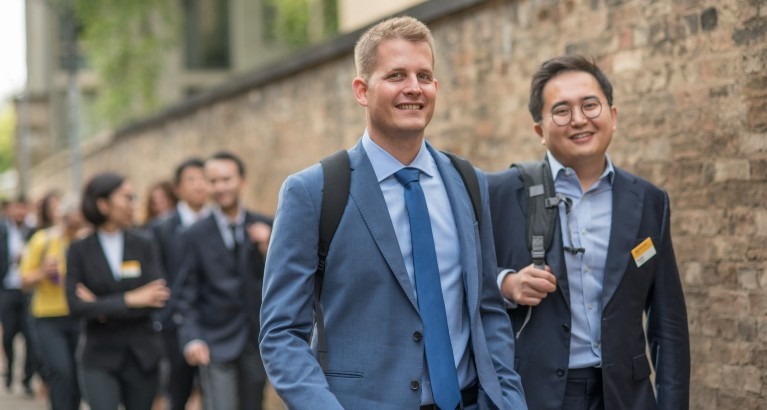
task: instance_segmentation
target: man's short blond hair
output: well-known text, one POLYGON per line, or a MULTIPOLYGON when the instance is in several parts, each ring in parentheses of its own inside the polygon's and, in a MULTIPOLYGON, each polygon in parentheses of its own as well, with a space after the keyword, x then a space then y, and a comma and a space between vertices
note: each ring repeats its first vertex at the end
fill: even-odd
POLYGON ((377 63, 377 48, 380 43, 387 40, 398 39, 403 39, 412 42, 426 42, 430 47, 432 54, 432 64, 434 64, 434 41, 431 32, 425 24, 414 18, 406 16, 390 18, 379 23, 372 27, 362 35, 356 44, 354 52, 357 75, 367 81, 377 63))

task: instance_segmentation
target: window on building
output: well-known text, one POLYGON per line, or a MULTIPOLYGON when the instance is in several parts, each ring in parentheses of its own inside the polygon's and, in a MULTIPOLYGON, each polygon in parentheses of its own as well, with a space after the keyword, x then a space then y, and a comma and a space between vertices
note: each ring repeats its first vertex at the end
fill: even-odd
POLYGON ((64 70, 86 68, 87 62, 82 52, 82 48, 76 43, 82 38, 83 27, 82 22, 75 17, 73 13, 59 13, 58 27, 59 33, 58 37, 59 41, 58 47, 59 57, 59 67, 64 70))
POLYGON ((187 68, 194 69, 224 69, 230 67, 229 15, 229 9, 228 0, 184 0, 184 28, 185 62, 187 68))

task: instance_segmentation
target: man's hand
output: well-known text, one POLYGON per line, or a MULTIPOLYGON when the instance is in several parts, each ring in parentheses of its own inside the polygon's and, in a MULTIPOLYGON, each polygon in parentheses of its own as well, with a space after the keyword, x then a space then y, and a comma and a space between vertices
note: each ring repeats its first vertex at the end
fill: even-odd
POLYGON ((209 349, 207 344, 201 340, 194 340, 186 345, 184 349, 184 355, 185 359, 190 366, 207 365, 210 363, 209 349))
POLYGON ((259 250, 263 255, 267 255, 268 246, 272 230, 270 226, 262 222, 257 222, 247 227, 247 232, 250 239, 253 243, 257 244, 259 250))
POLYGON ((537 269, 531 264, 518 272, 506 275, 501 286, 501 292, 504 297, 515 302, 519 305, 537 306, 547 294, 556 290, 556 278, 551 272, 549 267, 545 265, 545 270, 537 269))

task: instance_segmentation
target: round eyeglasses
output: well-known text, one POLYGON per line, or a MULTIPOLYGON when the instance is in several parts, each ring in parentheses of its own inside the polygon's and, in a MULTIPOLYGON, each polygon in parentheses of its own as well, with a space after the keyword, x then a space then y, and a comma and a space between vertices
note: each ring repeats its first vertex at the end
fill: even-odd
MULTIPOLYGON (((551 113, 552 120, 556 125, 563 126, 567 125, 571 122, 574 108, 566 105, 560 105, 553 109, 551 113)), ((602 113, 602 104, 600 100, 596 99, 590 99, 583 102, 580 106, 581 111, 585 117, 592 119, 596 118, 602 113)))

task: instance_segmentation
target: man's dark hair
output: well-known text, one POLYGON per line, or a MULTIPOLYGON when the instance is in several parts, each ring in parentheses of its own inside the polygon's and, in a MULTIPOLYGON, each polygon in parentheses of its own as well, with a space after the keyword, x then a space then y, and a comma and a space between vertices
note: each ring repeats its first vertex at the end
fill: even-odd
POLYGON ((89 181, 84 190, 81 207, 83 215, 87 221, 98 227, 105 223, 107 219, 99 210, 97 204, 98 200, 109 198, 125 181, 125 177, 112 172, 104 172, 95 176, 89 181))
POLYGON ((187 159, 178 165, 175 170, 174 179, 174 185, 177 186, 180 184, 182 175, 185 170, 191 168, 197 168, 202 170, 204 168, 204 164, 203 160, 197 157, 193 157, 187 159))
POLYGON ((243 162, 239 157, 232 153, 227 151, 220 151, 208 157, 208 161, 213 160, 222 160, 231 161, 236 164, 239 176, 244 178, 246 171, 245 166, 243 162))
POLYGON ((543 63, 533 76, 531 84, 529 103, 529 110, 536 124, 542 120, 543 100, 543 90, 548 81, 563 72, 570 71, 579 71, 588 73, 595 77, 602 91, 607 99, 608 106, 612 107, 613 103, 612 86, 606 75, 596 64, 594 60, 590 60, 583 56, 577 55, 567 55, 553 58, 543 63))

